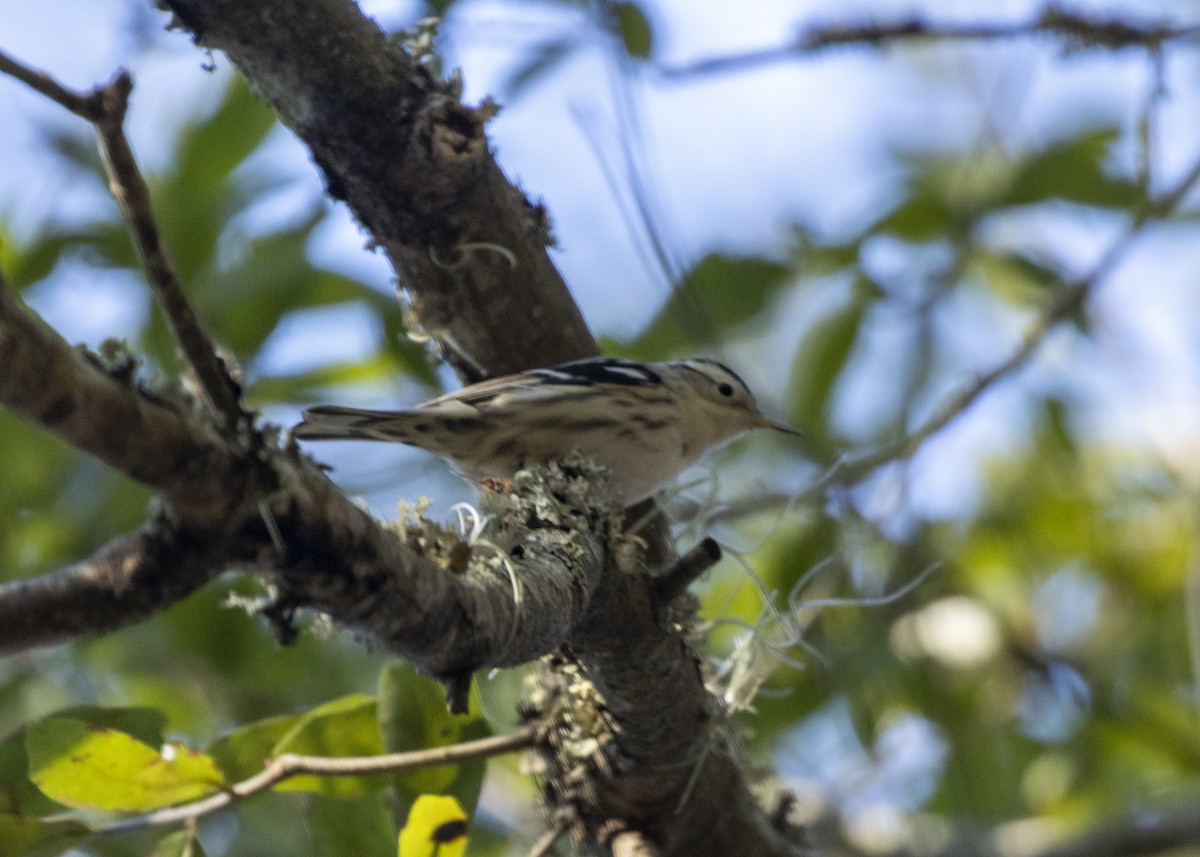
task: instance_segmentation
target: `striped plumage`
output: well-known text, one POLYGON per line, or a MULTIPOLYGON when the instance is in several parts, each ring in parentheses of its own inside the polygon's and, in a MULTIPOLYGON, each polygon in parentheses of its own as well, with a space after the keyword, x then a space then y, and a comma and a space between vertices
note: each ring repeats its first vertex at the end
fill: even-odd
POLYGON ((470 478, 509 477, 526 464, 562 458, 575 448, 588 452, 613 471, 612 486, 628 505, 650 496, 709 451, 748 430, 760 427, 795 433, 761 413, 750 390, 736 373, 716 361, 701 359, 645 364, 614 358, 592 358, 488 380, 401 411, 377 411, 326 405, 310 408, 292 434, 301 439, 370 439, 411 444, 452 461, 470 478))

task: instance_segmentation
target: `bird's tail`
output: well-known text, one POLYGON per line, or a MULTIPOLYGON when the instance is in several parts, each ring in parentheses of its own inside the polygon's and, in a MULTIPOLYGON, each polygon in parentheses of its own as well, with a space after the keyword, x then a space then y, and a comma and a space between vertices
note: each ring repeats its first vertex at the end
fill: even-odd
POLYGON ((291 433, 293 437, 306 440, 365 439, 409 443, 406 416, 403 412, 377 411, 329 405, 323 405, 304 410, 302 422, 293 428, 291 433))

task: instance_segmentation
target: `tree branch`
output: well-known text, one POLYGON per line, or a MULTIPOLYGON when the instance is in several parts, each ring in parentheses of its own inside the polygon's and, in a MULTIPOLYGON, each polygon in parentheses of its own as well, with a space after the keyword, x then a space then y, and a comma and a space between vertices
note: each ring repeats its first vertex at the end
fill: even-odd
POLYGON ((450 765, 505 754, 532 746, 538 738, 538 730, 532 726, 527 726, 513 733, 422 750, 363 757, 330 757, 308 756, 288 753, 271 760, 259 773, 229 787, 225 791, 182 806, 173 807, 99 826, 94 832, 109 834, 188 822, 227 809, 249 797, 263 792, 292 777, 307 774, 330 777, 355 776, 390 773, 395 774, 443 765, 450 765))
POLYGON ((224 565, 189 537, 161 520, 117 539, 89 559, 54 574, 0 584, 0 655, 63 642, 82 636, 106 632, 145 619, 211 581, 224 570, 224 565))
POLYGON ((0 51, 0 73, 6 74, 26 84, 31 88, 88 121, 96 122, 102 112, 95 92, 88 95, 81 95, 65 88, 46 73, 31 68, 0 51))
MULTIPOLYGON (((497 570, 482 568, 495 555, 480 548, 482 570, 476 575, 458 575, 412 549, 346 498, 311 461, 297 452, 254 444, 248 449, 206 433, 197 416, 151 396, 70 347, 0 283, 0 404, 122 471, 165 492, 162 514, 143 530, 117 541, 88 561, 40 579, 0 587, 0 651, 10 652, 128 625, 177 600, 237 562, 273 570, 288 608, 313 607, 370 636, 431 674, 445 675, 483 665, 502 666, 528 661, 560 645, 583 610, 604 566, 604 544, 588 533, 588 517, 565 508, 557 519, 546 518, 556 506, 542 497, 539 509, 523 509, 520 498, 507 498, 519 520, 539 521, 538 530, 505 535, 527 554, 522 560, 505 558, 497 570), (286 548, 281 557, 263 517, 264 503, 286 548), (522 586, 520 602, 514 598, 510 573, 522 586)), ((605 495, 576 496, 579 509, 607 509, 605 495)), ((558 470, 558 491, 578 495, 558 470)))
POLYGON ((543 834, 528 852, 527 857, 546 857, 555 844, 568 829, 568 825, 562 816, 554 819, 543 834))
POLYGON ((382 528, 314 468, 281 468, 281 492, 272 499, 271 507, 287 550, 272 572, 283 604, 313 608, 329 614, 337 623, 365 635, 433 677, 444 677, 484 667, 503 667, 528 662, 562 645, 585 612, 605 571, 606 535, 593 510, 617 513, 603 480, 592 467, 588 477, 568 477, 554 466, 532 468, 529 490, 493 499, 487 510, 504 529, 487 531, 488 542, 472 545, 466 573, 457 573, 428 551, 431 543, 456 544, 461 537, 424 520, 407 530, 408 543, 382 528), (553 495, 573 498, 564 502, 553 495))
POLYGON ((239 483, 234 460, 207 429, 176 403, 149 393, 132 382, 133 359, 123 352, 113 361, 69 346, 58 334, 24 306, 0 273, 0 366, 0 405, 141 483, 164 492, 176 513, 206 515, 214 504, 225 506, 223 494, 239 483))
POLYGON ((483 129, 493 107, 469 108, 459 102, 460 83, 437 80, 419 60, 406 53, 348 0, 166 0, 165 4, 204 47, 225 52, 306 146, 325 176, 330 195, 345 202, 376 243, 386 250, 409 296, 413 317, 467 381, 599 353, 597 346, 545 249, 552 241, 545 211, 509 184, 491 154, 483 129))
MULTIPOLYGON (((769 825, 752 794, 745 774, 721 734, 677 605, 660 606, 644 567, 609 568, 616 513, 594 495, 563 501, 574 489, 552 472, 541 473, 552 489, 520 488, 495 515, 503 528, 471 548, 472 562, 462 574, 417 535, 406 541, 372 520, 293 447, 281 451, 268 443, 244 446, 194 426, 187 413, 171 411, 232 467, 199 471, 196 486, 216 497, 207 529, 188 529, 198 545, 194 560, 209 569, 242 563, 270 576, 279 593, 278 617, 309 606, 375 640, 435 676, 455 676, 472 667, 514 664, 568 643, 602 691, 616 732, 613 778, 597 780, 600 819, 626 819, 665 855, 724 853, 779 855, 796 853, 791 841, 769 825), (278 533, 280 551, 267 530, 278 533)), ((208 47, 225 50, 311 150, 335 196, 344 200, 389 254, 410 291, 414 313, 468 379, 595 353, 594 343, 544 251, 549 239, 541 211, 505 182, 488 149, 482 128, 487 113, 460 105, 455 85, 437 81, 346 0, 255 0, 166 0, 178 17, 208 47)), ((21 329, 18 344, 57 364, 56 345, 21 329)))
POLYGON ((675 563, 670 570, 655 579, 655 593, 660 605, 667 605, 685 591, 690 584, 696 580, 721 559, 721 549, 716 540, 710 537, 704 539, 675 563))
POLYGON ((210 406, 225 417, 227 427, 231 429, 246 417, 239 403, 240 392, 201 326, 166 255, 152 211, 149 192, 122 127, 133 82, 126 72, 120 72, 112 82, 85 95, 73 92, 57 83, 47 74, 33 70, 0 52, 0 68, 95 125, 109 178, 109 186, 125 218, 149 282, 161 305, 178 344, 196 375, 201 390, 210 406))
POLYGON ((789 43, 730 55, 712 57, 660 70, 665 79, 678 79, 748 69, 824 52, 832 48, 858 46, 879 49, 898 42, 959 41, 990 41, 1050 35, 1065 42, 1073 50, 1119 50, 1136 47, 1157 53, 1167 43, 1200 38, 1200 26, 1179 27, 1130 21, 1125 17, 1092 17, 1050 4, 1034 18, 1022 23, 937 24, 915 16, 888 23, 834 24, 807 28, 789 43))

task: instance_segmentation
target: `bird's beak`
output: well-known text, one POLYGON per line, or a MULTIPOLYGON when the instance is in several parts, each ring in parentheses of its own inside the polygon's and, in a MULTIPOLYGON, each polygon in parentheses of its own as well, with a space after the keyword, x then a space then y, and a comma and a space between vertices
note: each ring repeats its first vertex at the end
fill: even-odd
POLYGON ((760 421, 758 426, 794 436, 802 436, 801 432, 782 422, 774 420, 762 414, 759 414, 760 421))

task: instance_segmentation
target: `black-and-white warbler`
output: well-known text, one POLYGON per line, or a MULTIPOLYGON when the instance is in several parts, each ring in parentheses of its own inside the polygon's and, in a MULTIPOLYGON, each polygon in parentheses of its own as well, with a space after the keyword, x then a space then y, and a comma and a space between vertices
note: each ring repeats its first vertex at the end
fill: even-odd
POLYGON ((629 505, 651 496, 712 449, 749 430, 762 427, 795 434, 794 430, 763 415, 743 380, 726 366, 706 358, 646 364, 615 358, 594 358, 574 361, 481 382, 402 411, 377 411, 326 405, 308 409, 292 436, 304 439, 370 439, 411 444, 454 462, 468 478, 511 477, 522 465, 562 459, 575 447, 589 454, 612 471, 612 489, 629 505))

